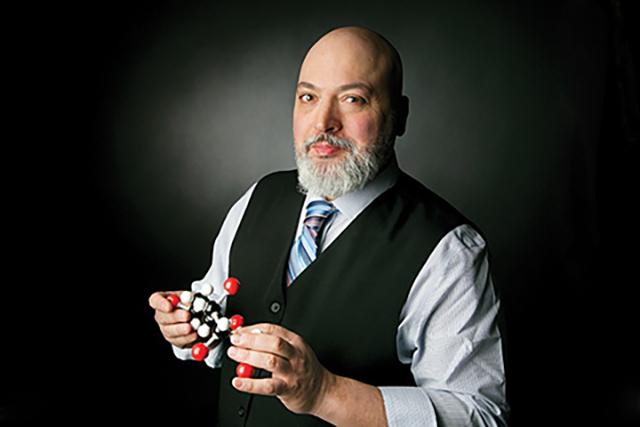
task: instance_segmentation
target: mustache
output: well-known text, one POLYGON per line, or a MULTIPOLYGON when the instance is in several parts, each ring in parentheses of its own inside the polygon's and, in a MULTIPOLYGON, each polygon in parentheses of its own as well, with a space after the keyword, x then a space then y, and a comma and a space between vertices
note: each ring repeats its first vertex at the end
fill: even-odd
POLYGON ((305 152, 309 150, 313 144, 321 142, 325 142, 332 146, 339 148, 353 151, 354 145, 351 141, 347 139, 339 138, 333 135, 321 133, 304 141, 304 146, 305 152))

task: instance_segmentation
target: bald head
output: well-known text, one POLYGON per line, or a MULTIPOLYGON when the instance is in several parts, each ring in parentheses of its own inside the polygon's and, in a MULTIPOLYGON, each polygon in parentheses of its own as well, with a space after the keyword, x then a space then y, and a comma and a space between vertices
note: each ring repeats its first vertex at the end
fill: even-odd
POLYGON ((366 77, 377 84, 376 91, 385 92, 379 95, 386 95, 392 108, 399 103, 402 93, 402 85, 403 75, 401 58, 391 43, 379 34, 364 27, 349 26, 335 29, 322 36, 309 50, 301 66, 299 80, 315 71, 324 72, 329 69, 333 72, 348 71, 354 71, 366 77))

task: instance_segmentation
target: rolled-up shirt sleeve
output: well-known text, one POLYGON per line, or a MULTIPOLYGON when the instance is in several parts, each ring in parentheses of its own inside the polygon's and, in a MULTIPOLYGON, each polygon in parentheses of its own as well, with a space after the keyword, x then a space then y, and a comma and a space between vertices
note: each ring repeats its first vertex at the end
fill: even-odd
POLYGON ((417 387, 379 387, 382 394, 389 426, 505 426, 508 409, 505 396, 505 377, 501 336, 498 326, 499 301, 495 293, 489 269, 489 257, 485 241, 470 225, 462 225, 448 233, 439 243, 417 276, 401 314, 397 337, 398 358, 403 363, 410 364, 417 387))

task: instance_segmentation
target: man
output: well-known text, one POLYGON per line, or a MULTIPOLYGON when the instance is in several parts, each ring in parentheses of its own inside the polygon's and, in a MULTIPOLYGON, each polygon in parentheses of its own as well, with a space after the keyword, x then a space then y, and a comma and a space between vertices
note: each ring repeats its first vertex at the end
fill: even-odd
MULTIPOLYGON (((259 180, 231 209, 214 244, 212 266, 204 278, 191 286, 197 291, 202 284, 211 284, 219 297, 223 280, 229 275, 239 278, 243 290, 228 301, 227 313, 241 313, 251 324, 232 334, 230 347, 219 346, 206 359, 208 366, 222 367, 219 409, 219 425, 286 425, 395 426, 505 425, 505 382, 500 335, 496 320, 499 306, 488 271, 488 255, 484 239, 455 209, 399 170, 393 150, 395 137, 404 133, 409 101, 402 93, 402 65, 397 51, 379 34, 356 26, 329 31, 308 52, 300 69, 293 115, 293 130, 297 171, 279 172, 259 180), (236 378, 234 362, 244 362, 271 373, 268 378, 236 378)), ((196 335, 190 328, 188 312, 172 310, 162 291, 149 298, 161 331, 179 358, 187 359, 196 335)))

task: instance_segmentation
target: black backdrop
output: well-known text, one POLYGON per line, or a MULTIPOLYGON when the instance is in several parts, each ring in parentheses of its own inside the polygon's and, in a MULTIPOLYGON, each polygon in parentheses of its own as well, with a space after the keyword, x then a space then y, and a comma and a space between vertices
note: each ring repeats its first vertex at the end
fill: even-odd
POLYGON ((88 422, 129 420, 167 424, 211 420, 218 373, 196 364, 176 361, 157 330, 146 302, 151 291, 183 288, 207 271, 213 239, 229 206, 256 179, 269 171, 293 167, 290 130, 291 101, 299 61, 315 38, 332 27, 350 24, 367 25, 388 37, 403 55, 406 71, 405 91, 412 100, 407 134, 397 142, 400 166, 456 205, 483 229, 492 248, 494 277, 505 306, 509 378, 507 386, 515 425, 632 425, 640 415, 633 286, 637 236, 635 198, 638 116, 629 58, 637 57, 637 7, 634 2, 556 1, 423 2, 420 6, 401 2, 244 3, 159 1, 26 6, 7 10, 6 88, 5 195, 5 287, 2 396, 0 422, 37 425, 52 419, 88 422))

